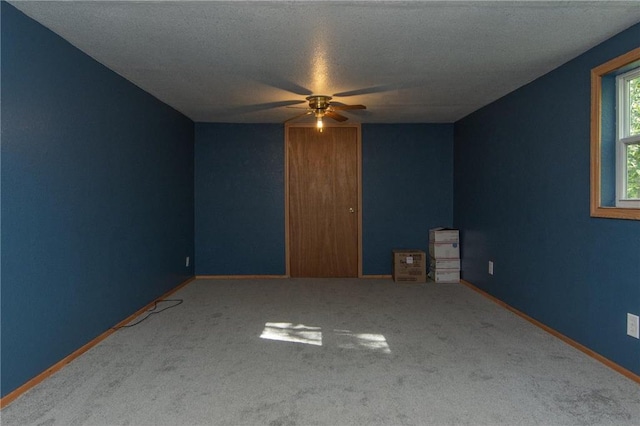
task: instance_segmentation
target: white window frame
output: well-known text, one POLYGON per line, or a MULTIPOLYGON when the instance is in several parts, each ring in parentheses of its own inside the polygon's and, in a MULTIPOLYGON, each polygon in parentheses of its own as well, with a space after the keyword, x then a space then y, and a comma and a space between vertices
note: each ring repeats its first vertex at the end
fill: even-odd
POLYGON ((640 145, 640 134, 636 135, 629 135, 630 124, 630 100, 628 94, 627 86, 629 81, 636 78, 640 78, 640 66, 616 77, 617 108, 616 109, 616 168, 615 172, 616 178, 616 207, 627 208, 640 208, 640 199, 630 199, 626 198, 627 162, 626 153, 628 145, 640 145))

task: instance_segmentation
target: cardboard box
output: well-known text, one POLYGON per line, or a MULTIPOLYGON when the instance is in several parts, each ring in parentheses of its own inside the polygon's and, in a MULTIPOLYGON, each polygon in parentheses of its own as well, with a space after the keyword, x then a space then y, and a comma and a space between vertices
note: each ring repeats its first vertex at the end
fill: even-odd
POLYGON ((439 258, 438 259, 431 257, 430 260, 430 269, 454 269, 460 270, 461 264, 460 259, 439 258))
POLYGON ((459 242, 447 243, 435 243, 429 242, 429 253, 430 257, 437 259, 443 258, 448 259, 460 259, 459 242))
POLYGON ((438 228, 429 229, 429 243, 459 243, 459 230, 439 227, 438 228))
POLYGON ((427 261, 426 252, 419 250, 393 250, 393 278, 395 282, 426 282, 426 265, 427 261))
POLYGON ((429 278, 438 283, 459 283, 460 279, 460 269, 431 269, 429 272, 429 278))

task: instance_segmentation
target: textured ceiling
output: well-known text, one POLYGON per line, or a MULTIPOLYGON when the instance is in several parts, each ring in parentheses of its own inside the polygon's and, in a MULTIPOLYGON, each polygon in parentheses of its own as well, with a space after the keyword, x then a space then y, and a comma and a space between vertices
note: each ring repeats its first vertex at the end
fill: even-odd
POLYGON ((100 62, 194 120, 214 122, 282 122, 300 112, 286 107, 301 101, 309 94, 334 95, 334 102, 367 104, 368 110, 345 112, 353 121, 371 123, 452 122, 544 74, 640 20, 640 1, 405 1, 296 1, 10 1, 13 5, 58 34, 100 62))

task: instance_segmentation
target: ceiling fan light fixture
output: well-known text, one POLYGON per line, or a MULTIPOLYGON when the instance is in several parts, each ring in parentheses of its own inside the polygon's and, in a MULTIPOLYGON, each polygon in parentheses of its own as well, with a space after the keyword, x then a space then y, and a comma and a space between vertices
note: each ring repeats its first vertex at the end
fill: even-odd
POLYGON ((316 119, 316 127, 321 133, 323 128, 323 119, 325 116, 339 122, 343 122, 349 119, 335 111, 362 109, 366 109, 366 106, 362 105, 346 105, 342 104, 336 105, 332 105, 331 102, 332 97, 324 95, 313 95, 305 97, 309 105, 306 112, 293 117, 285 121, 285 123, 307 115, 314 115, 316 119))

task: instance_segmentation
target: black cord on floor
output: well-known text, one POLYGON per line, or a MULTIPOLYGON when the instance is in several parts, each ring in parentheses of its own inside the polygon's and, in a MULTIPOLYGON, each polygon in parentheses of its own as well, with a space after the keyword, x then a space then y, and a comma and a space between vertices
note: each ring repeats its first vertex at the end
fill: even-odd
POLYGON ((117 330, 123 328, 127 328, 135 326, 139 324, 154 314, 157 314, 166 310, 177 306, 183 303, 183 299, 165 299, 163 300, 158 300, 154 302, 154 307, 146 312, 149 312, 146 316, 132 324, 124 325, 116 327, 112 327, 112 329, 117 330), (155 310, 158 308, 158 304, 163 302, 178 302, 174 304, 166 307, 160 310, 155 310))

